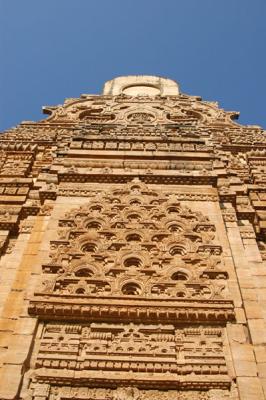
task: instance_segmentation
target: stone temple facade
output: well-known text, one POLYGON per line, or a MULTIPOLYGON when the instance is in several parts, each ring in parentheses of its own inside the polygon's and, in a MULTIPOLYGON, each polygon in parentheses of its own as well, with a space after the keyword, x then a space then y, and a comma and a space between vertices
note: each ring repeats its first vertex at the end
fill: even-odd
POLYGON ((78 99, 68 98, 62 106, 43 107, 48 118, 38 122, 24 121, 19 126, 4 133, 0 140, 0 242, 1 252, 0 275, 0 400, 262 400, 266 397, 266 134, 259 126, 242 126, 234 122, 238 114, 220 109, 216 103, 202 101, 200 97, 183 94, 173 80, 150 76, 118 77, 106 83, 102 95, 82 95, 78 99))

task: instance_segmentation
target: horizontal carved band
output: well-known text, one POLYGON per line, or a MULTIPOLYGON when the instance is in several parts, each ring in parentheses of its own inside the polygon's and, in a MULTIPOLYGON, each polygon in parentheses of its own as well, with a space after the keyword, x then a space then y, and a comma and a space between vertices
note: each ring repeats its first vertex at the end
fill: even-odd
MULTIPOLYGON (((218 197, 217 195, 198 193, 188 193, 184 192, 182 193, 176 193, 175 195, 178 201, 218 201, 218 197)), ((73 188, 74 189, 70 188, 59 187, 58 194, 60 196, 67 196, 67 197, 71 196, 86 197, 91 194, 91 190, 73 188)))
MULTIPOLYGON (((172 184, 189 185, 187 184, 196 185, 210 185, 216 187, 217 180, 217 176, 193 176, 188 174, 186 175, 175 175, 169 176, 169 174, 165 175, 157 175, 149 174, 148 169, 143 174, 139 173, 138 175, 144 183, 151 184, 172 184)), ((127 183, 132 181, 136 176, 130 173, 121 175, 117 174, 99 174, 95 173, 82 174, 59 173, 58 176, 60 182, 86 182, 109 183, 127 183)))
POLYGON ((114 302, 113 300, 111 305, 98 302, 94 300, 92 304, 73 303, 73 298, 71 303, 59 303, 55 301, 39 301, 35 299, 30 303, 29 310, 29 314, 38 316, 42 319, 67 319, 71 320, 75 319, 84 320, 109 320, 114 321, 116 318, 120 320, 151 321, 158 321, 172 323, 191 321, 199 323, 207 323, 211 322, 222 323, 235 320, 233 303, 230 301, 213 302, 202 305, 201 302, 189 303, 188 301, 184 302, 170 301, 166 304, 161 300, 153 305, 145 304, 129 304, 125 305, 126 300, 114 302))
POLYGON ((227 375, 211 376, 206 375, 194 376, 180 376, 170 373, 171 372, 154 374, 144 374, 127 371, 118 373, 109 371, 105 373, 102 371, 81 371, 75 373, 75 377, 68 371, 62 371, 59 375, 57 370, 49 370, 49 374, 46 369, 37 369, 35 375, 38 382, 65 385, 72 385, 74 379, 79 385, 86 384, 87 387, 106 387, 117 387, 118 385, 125 386, 136 385, 140 388, 151 389, 157 389, 161 388, 168 389, 206 390, 215 389, 229 389, 231 384, 230 380, 227 375))

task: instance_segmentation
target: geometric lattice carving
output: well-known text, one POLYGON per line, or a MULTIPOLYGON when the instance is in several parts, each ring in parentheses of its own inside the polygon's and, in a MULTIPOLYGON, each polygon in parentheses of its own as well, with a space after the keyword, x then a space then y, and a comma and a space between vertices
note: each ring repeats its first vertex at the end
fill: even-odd
POLYGON ((30 312, 40 314, 72 314, 89 317, 100 312, 110 317, 129 318, 131 313, 135 319, 154 319, 153 314, 160 313, 156 317, 169 320, 178 318, 184 321, 189 318, 205 321, 234 319, 232 301, 225 299, 227 272, 222 269, 221 246, 213 243, 215 227, 200 212, 193 212, 188 208, 180 205, 174 196, 162 195, 136 180, 122 189, 115 189, 101 196, 95 194, 89 203, 68 213, 60 222, 59 239, 51 242, 51 254, 52 262, 42 267, 46 278, 32 303, 30 312), (73 299, 80 305, 79 310, 73 311, 73 299), (67 299, 71 300, 72 308, 68 308, 67 299), (49 300, 49 306, 45 304, 44 297, 49 300), (153 303, 159 308, 153 312, 153 303), (59 299, 64 300, 63 304, 58 304, 59 299), (139 309, 134 306, 136 301, 139 309))
POLYGON ((104 392, 107 398, 119 399, 122 392, 110 392, 110 388, 127 387, 138 393, 139 398, 149 398, 152 392, 147 394, 144 390, 161 389, 173 390, 177 397, 177 390, 230 390, 231 384, 226 365, 224 328, 227 321, 234 319, 233 302, 225 296, 228 274, 223 268, 222 249, 215 241, 215 226, 198 211, 193 211, 178 202, 174 195, 160 193, 135 179, 131 183, 100 194, 92 193, 88 203, 67 213, 59 222, 58 239, 51 241, 51 261, 43 266, 43 281, 30 304, 29 312, 46 320, 35 353, 35 378, 38 384, 80 386, 107 388, 102 392, 95 392, 95 396, 104 392))

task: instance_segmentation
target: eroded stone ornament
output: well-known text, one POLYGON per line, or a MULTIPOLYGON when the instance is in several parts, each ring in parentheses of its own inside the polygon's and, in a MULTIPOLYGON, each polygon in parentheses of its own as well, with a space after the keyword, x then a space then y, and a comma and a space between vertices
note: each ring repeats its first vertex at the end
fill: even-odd
POLYGON ((239 114, 220 109, 217 103, 202 101, 200 97, 187 95, 181 92, 176 82, 166 78, 151 76, 127 76, 106 82, 102 95, 83 94, 79 99, 69 98, 60 106, 44 107, 47 118, 38 122, 25 121, 1 135, 0 146, 0 333, 1 339, 0 400, 43 400, 264 400, 263 381, 265 366, 265 285, 266 233, 265 200, 266 166, 265 132, 258 126, 242 126, 233 121, 239 114))

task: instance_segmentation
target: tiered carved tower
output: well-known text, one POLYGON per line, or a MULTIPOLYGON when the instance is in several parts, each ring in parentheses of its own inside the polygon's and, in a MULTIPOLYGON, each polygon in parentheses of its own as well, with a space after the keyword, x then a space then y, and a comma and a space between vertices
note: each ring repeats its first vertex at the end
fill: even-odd
POLYGON ((102 95, 83 95, 78 99, 67 99, 62 106, 43 108, 50 117, 39 122, 25 122, 1 135, 0 210, 1 261, 0 268, 1 317, 0 324, 0 400, 37 400, 264 400, 266 391, 266 264, 265 236, 266 232, 266 134, 259 126, 240 126, 234 122, 238 114, 220 109, 216 103, 203 101, 198 97, 182 94, 174 81, 152 76, 132 76, 117 78, 106 83, 102 95))

